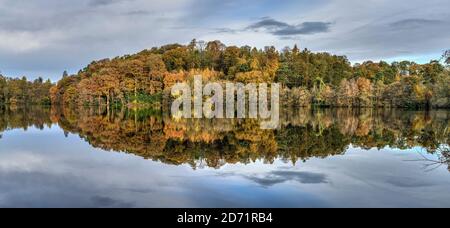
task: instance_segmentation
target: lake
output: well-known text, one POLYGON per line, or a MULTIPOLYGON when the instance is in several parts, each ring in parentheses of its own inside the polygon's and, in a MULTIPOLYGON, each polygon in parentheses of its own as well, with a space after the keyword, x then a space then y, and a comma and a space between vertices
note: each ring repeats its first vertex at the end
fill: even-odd
POLYGON ((281 114, 281 127, 275 130, 261 130, 257 119, 231 120, 227 119, 205 120, 175 120, 157 111, 145 110, 107 110, 103 108, 47 108, 32 106, 28 107, 6 107, 0 109, 0 207, 226 207, 437 207, 450 207, 450 174, 449 169, 450 111, 419 111, 359 109, 328 109, 314 110, 308 109, 284 110, 281 114))

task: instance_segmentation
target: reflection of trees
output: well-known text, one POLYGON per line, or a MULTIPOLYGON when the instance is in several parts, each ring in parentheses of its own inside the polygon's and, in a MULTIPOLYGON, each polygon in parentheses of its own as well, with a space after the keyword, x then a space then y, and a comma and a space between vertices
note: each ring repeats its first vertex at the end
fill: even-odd
POLYGON ((448 167, 449 172, 450 170, 450 146, 449 148, 448 144, 437 149, 433 154, 435 154, 436 159, 431 159, 422 154, 421 153, 422 159, 416 160, 411 160, 413 161, 420 162, 424 163, 424 169, 428 171, 432 171, 444 165, 448 167))
POLYGON ((450 149, 448 148, 447 148, 440 152, 441 154, 441 156, 439 156, 439 160, 448 166, 449 172, 450 170, 450 149))
POLYGON ((22 129, 26 130, 31 126, 39 129, 43 129, 46 126, 50 127, 52 123, 50 116, 50 109, 39 106, 16 107, 12 107, 0 106, 0 139, 3 132, 12 129, 22 128, 22 129))
POLYGON ((81 108, 75 109, 65 108, 40 109, 32 108, 16 110, 1 109, 0 131, 15 128, 25 128, 33 125, 41 128, 46 124, 57 123, 65 132, 77 134, 95 147, 110 151, 121 151, 170 164, 189 164, 193 167, 206 166, 218 168, 227 163, 250 163, 260 159, 270 164, 277 158, 292 162, 305 161, 310 158, 321 158, 344 154, 349 145, 365 148, 382 148, 387 147, 404 149, 421 146, 432 152, 450 142, 449 121, 450 112, 444 111, 422 112, 406 112, 401 110, 347 109, 334 109, 314 110, 302 109, 285 111, 281 117, 281 128, 276 130, 261 130, 258 120, 237 120, 223 119, 207 120, 189 119, 175 120, 160 113, 144 110, 108 110, 100 108, 81 108))

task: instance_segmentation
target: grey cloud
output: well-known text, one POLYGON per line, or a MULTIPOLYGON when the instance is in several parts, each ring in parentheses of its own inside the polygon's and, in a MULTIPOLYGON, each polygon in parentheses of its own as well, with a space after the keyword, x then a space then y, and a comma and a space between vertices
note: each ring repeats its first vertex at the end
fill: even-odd
POLYGON ((255 23, 251 25, 246 28, 248 30, 254 30, 265 29, 270 33, 274 35, 283 37, 286 36, 304 35, 308 35, 327 32, 329 31, 332 24, 327 22, 304 22, 300 24, 296 25, 291 25, 285 22, 279 21, 269 18, 263 18, 262 20, 255 23))
POLYGON ((219 34, 221 33, 234 34, 238 32, 239 32, 239 30, 228 28, 217 28, 213 30, 216 32, 214 33, 219 33, 219 34))
POLYGON ((444 23, 444 22, 439 20, 419 19, 406 19, 404 20, 397 21, 395 22, 390 24, 390 26, 396 29, 413 29, 422 27, 427 26, 431 26, 438 25, 444 23))
POLYGON ((8 14, 4 15, 0 15, 0 31, 4 31, 29 32, 37 32, 47 30, 64 26, 68 26, 72 24, 68 18, 61 14, 57 13, 49 14, 45 15, 36 13, 36 14, 19 15, 15 14, 8 15, 8 14))
POLYGON ((288 35, 306 35, 318 33, 328 32, 330 29, 331 23, 319 22, 305 22, 301 24, 296 26, 290 26, 279 30, 274 32, 275 35, 283 36, 288 35))
MULTIPOLYGON (((314 44, 308 47, 313 50, 325 50, 333 53, 347 55, 351 61, 359 61, 372 60, 376 61, 384 59, 390 61, 391 57, 399 61, 407 59, 422 63, 430 61, 433 58, 439 58, 442 52, 450 45, 449 41, 450 33, 450 24, 443 22, 450 20, 450 15, 443 15, 439 17, 411 17, 404 15, 395 19, 387 17, 382 20, 375 20, 365 24, 361 23, 359 26, 347 31, 343 31, 339 28, 333 31, 333 37, 310 41, 314 44), (435 53, 435 57, 427 57, 434 55, 435 53), (415 57, 416 55, 417 59, 410 59, 415 57)), ((344 24, 340 22, 340 27, 344 24)))
POLYGON ((135 11, 130 11, 123 14, 124 15, 136 16, 147 15, 153 14, 156 12, 144 10, 133 10, 135 11))
POLYGON ((94 6, 103 5, 107 5, 111 4, 115 2, 115 0, 91 0, 89 4, 90 5, 94 6))
POLYGON ((260 48, 271 43, 280 49, 298 42, 312 51, 325 51, 341 55, 347 55, 351 61, 387 59, 406 55, 413 56, 422 56, 438 53, 437 59, 442 51, 449 48, 450 27, 447 1, 443 0, 430 0, 426 2, 415 0, 387 2, 374 0, 373 5, 363 4, 358 0, 347 0, 345 5, 339 1, 329 0, 326 4, 322 1, 290 0, 283 1, 237 0, 224 1, 216 0, 180 0, 166 1, 126 0, 48 0, 32 1, 0 0, 0 69, 5 75, 18 76, 25 74, 31 78, 39 76, 51 76, 55 81, 65 68, 74 74, 92 60, 137 52, 143 49, 168 43, 186 43, 193 38, 208 40, 219 39, 228 44, 246 44, 260 48), (245 32, 245 40, 238 35, 245 32))
POLYGON ((247 29, 257 29, 261 28, 274 29, 280 29, 291 26, 286 23, 269 18, 265 17, 267 18, 264 18, 260 21, 253 24, 247 27, 247 29))
POLYGON ((178 41, 164 34, 164 31, 169 30, 170 18, 164 21, 160 20, 162 15, 152 12, 161 12, 158 7, 178 9, 178 6, 173 6, 168 3, 164 6, 160 6, 141 0, 124 0, 134 4, 113 4, 122 1, 97 1, 85 0, 77 2, 71 1, 42 0, 41 4, 49 7, 44 7, 34 2, 30 3, 25 3, 21 1, 11 1, 6 11, 0 6, 0 69, 6 75, 13 77, 21 76, 25 74, 30 78, 35 78, 39 76, 48 77, 57 80, 65 69, 72 73, 76 72, 92 60, 123 55, 166 43, 178 41), (109 7, 89 7, 90 3, 99 6, 109 4, 109 7))
POLYGON ((103 6, 110 5, 121 2, 126 1, 133 1, 131 0, 91 0, 89 4, 89 5, 94 6, 103 6))

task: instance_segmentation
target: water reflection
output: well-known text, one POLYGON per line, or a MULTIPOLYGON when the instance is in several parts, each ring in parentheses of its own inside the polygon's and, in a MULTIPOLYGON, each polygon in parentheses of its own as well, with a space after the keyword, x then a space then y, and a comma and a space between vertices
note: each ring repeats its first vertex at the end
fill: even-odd
POLYGON ((226 164, 242 163, 247 164, 262 160, 269 165, 278 159, 295 164, 299 161, 305 161, 311 158, 324 158, 336 155, 343 155, 350 146, 366 149, 398 148, 403 150, 421 146, 429 153, 438 155, 440 159, 436 162, 447 162, 450 139, 449 123, 450 111, 417 112, 400 110, 348 109, 335 109, 313 110, 306 109, 286 110, 281 115, 281 127, 277 130, 261 130, 258 120, 217 119, 209 120, 187 119, 175 120, 159 112, 150 110, 109 110, 102 108, 55 108, 27 107, 14 109, 5 108, 0 111, 0 132, 18 128, 26 129, 31 126, 39 129, 56 124, 66 132, 78 135, 94 147, 109 151, 130 153, 148 159, 174 165, 189 164, 192 168, 205 167, 219 168, 226 164))
POLYGON ((261 130, 256 120, 174 120, 160 113, 148 110, 107 110, 96 108, 81 109, 28 107, 12 109, 8 107, 0 110, 0 207, 360 207, 448 207, 450 203, 448 192, 450 185, 448 167, 449 120, 450 111, 408 112, 400 110, 350 110, 346 109, 314 110, 291 110, 282 114, 282 126, 276 130, 261 130), (428 163, 438 166, 427 167, 428 163))

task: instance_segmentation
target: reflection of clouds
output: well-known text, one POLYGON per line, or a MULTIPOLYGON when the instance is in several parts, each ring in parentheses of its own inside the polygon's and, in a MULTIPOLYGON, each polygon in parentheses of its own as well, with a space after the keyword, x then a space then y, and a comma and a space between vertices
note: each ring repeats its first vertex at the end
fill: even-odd
POLYGON ((42 166, 43 164, 44 166, 45 160, 40 156, 27 152, 17 152, 13 153, 0 153, 0 171, 3 172, 17 171, 26 172, 30 172, 37 168, 42 166))
POLYGON ((405 177, 396 176, 392 176, 386 180, 386 182, 393 185, 397 187, 404 188, 412 188, 429 187, 434 185, 433 183, 425 181, 426 180, 419 180, 415 178, 405 177))
POLYGON ((240 174, 236 172, 219 173, 216 176, 227 178, 237 176, 242 177, 264 187, 269 187, 287 182, 292 181, 302 184, 325 184, 329 183, 327 176, 325 174, 312 172, 302 171, 289 171, 287 167, 282 166, 275 170, 265 173, 258 173, 240 174))
MULTIPOLYGON (((177 189, 177 182, 171 185, 163 183, 159 180, 164 174, 158 175, 148 169, 134 168, 125 169, 117 165, 113 165, 108 160, 103 164, 85 160, 86 163, 91 163, 91 167, 96 163, 97 168, 86 172, 82 170, 84 166, 74 167, 82 163, 64 164, 68 167, 55 168, 50 166, 58 166, 51 162, 47 165, 52 168, 40 167, 36 167, 32 170, 23 171, 23 168, 14 170, 12 166, 7 172, 0 171, 0 207, 87 207, 96 208, 101 207, 123 208, 153 206, 164 206, 180 204, 180 206, 193 203, 188 203, 179 195, 172 195, 175 190, 183 192, 183 189, 177 189)), ((144 162, 151 166, 151 162, 138 159, 129 162, 144 162)))
POLYGON ((18 172, 0 173, 0 206, 4 207, 90 207, 94 208, 101 207, 134 207, 135 204, 126 200, 122 200, 120 196, 116 196, 113 191, 107 192, 112 195, 107 197, 103 197, 96 195, 105 190, 100 189, 92 182, 83 178, 68 174, 62 175, 58 175, 35 170, 34 172, 18 172))
POLYGON ((125 208, 131 208, 135 206, 135 204, 133 203, 129 203, 118 200, 108 197, 99 196, 96 196, 92 197, 92 202, 98 207, 106 207, 125 208))
POLYGON ((281 161, 276 161, 272 166, 257 166, 243 172, 241 167, 230 167, 225 174, 221 172, 219 176, 234 182, 244 179, 244 181, 258 184, 258 188, 268 192, 272 192, 282 189, 286 194, 294 192, 292 200, 297 207, 318 207, 321 201, 325 207, 444 207, 450 205, 447 191, 450 185, 449 175, 444 167, 433 172, 425 172, 418 163, 405 162, 417 158, 417 154, 412 151, 385 149, 380 150, 376 149, 368 150, 351 147, 346 152, 346 156, 323 159, 311 159, 307 162, 295 167, 287 166, 281 161), (312 200, 303 204, 296 202, 306 195, 312 200), (302 184, 301 186, 289 182, 302 184))
POLYGON ((283 183, 290 181, 295 181, 302 184, 323 184, 328 183, 326 176, 324 174, 308 172, 283 171, 282 171, 273 171, 262 177, 258 176, 246 176, 244 177, 258 184, 263 186, 268 187, 283 183))
POLYGON ((63 132, 58 131, 48 135, 49 129, 39 135, 31 134, 13 134, 1 141, 0 152, 0 207, 89 207, 93 208, 102 207, 122 208, 135 207, 158 207, 196 205, 183 195, 184 189, 178 187, 171 177, 185 168, 181 167, 168 168, 163 165, 134 156, 95 150, 88 144, 76 137, 64 138, 63 132))
POLYGON ((404 162, 417 159, 418 153, 386 148, 381 150, 367 150, 351 147, 346 151, 346 155, 322 159, 311 159, 307 162, 294 166, 288 165, 281 160, 275 160, 273 164, 266 164, 260 160, 254 163, 246 164, 239 163, 225 165, 220 169, 206 168, 202 170, 192 170, 188 165, 174 166, 150 161, 134 156, 97 150, 75 136, 64 137, 60 130, 50 135, 47 128, 42 134, 17 134, 11 135, 0 142, 0 207, 335 207, 437 207, 450 205, 450 199, 447 192, 450 185, 449 173, 443 168, 426 174, 419 163, 404 162))
POLYGON ((124 188, 120 189, 117 189, 125 192, 137 193, 142 194, 148 194, 156 192, 156 190, 152 188, 124 188))

